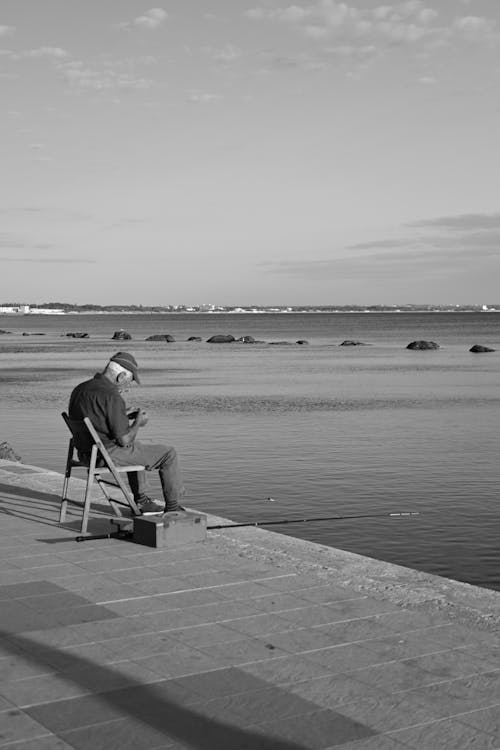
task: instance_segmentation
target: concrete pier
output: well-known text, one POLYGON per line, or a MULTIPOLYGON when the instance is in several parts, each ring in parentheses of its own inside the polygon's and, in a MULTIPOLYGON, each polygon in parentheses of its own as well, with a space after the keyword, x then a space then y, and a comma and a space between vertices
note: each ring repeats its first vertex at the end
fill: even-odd
MULTIPOLYGON (((211 531, 206 541, 173 549, 153 549, 117 539, 75 542, 79 514, 70 510, 68 524, 57 524, 62 475, 16 462, 0 461, 0 749, 5 750, 181 750, 328 750, 465 749, 500 749, 500 594, 257 528, 211 531)), ((89 531, 111 531, 106 507, 95 503, 89 531)), ((73 479, 72 493, 83 493, 83 480, 73 479)), ((209 525, 225 521, 209 516, 209 525)))

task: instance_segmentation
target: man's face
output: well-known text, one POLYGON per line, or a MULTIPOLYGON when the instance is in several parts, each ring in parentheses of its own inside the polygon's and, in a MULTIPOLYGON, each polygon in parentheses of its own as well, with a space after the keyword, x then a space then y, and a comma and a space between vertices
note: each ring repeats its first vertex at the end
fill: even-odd
POLYGON ((127 370, 124 370, 119 374, 118 379, 118 388, 120 393, 127 392, 134 381, 133 373, 127 370))

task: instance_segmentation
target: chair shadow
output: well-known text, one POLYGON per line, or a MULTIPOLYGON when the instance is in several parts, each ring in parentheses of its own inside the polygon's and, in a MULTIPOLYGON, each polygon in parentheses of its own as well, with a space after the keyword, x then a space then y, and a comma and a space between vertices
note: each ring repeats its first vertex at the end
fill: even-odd
MULTIPOLYGON (((13 485, 0 483, 0 513, 54 527, 77 531, 80 526, 81 520, 70 521, 60 524, 57 518, 51 520, 47 518, 47 509, 53 510, 58 515, 61 499, 60 495, 51 494, 31 488, 19 487, 13 485), (24 500, 22 507, 17 508, 1 497, 3 493, 24 500), (34 501, 41 501, 44 503, 39 505, 34 501)), ((91 511, 100 515, 99 521, 110 516, 106 506, 92 503, 91 511)), ((72 508, 71 502, 67 508, 70 513, 72 508)))
MULTIPOLYGON (((160 696, 162 683, 169 683, 168 679, 150 684, 138 684, 128 677, 121 677, 120 688, 107 692, 93 693, 94 697, 111 709, 113 719, 132 717, 161 734, 169 741, 181 742, 196 750, 212 750, 216 748, 232 750, 309 750, 303 745, 258 733, 250 727, 241 728, 198 713, 194 705, 187 708, 179 697, 160 696)), ((0 630, 0 636, 6 649, 10 644, 15 655, 20 647, 27 654, 22 656, 38 665, 51 666, 64 663, 64 677, 89 691, 97 684, 109 683, 117 673, 110 667, 98 665, 80 656, 69 654, 50 645, 42 645, 23 634, 15 634, 0 630)), ((37 705, 24 710, 43 724, 43 717, 37 716, 37 705)), ((60 735, 69 729, 52 729, 47 725, 48 730, 60 735)), ((109 731, 111 741, 113 730, 112 726, 109 731)), ((175 685, 170 692, 175 693, 175 685)), ((200 695, 200 705, 204 701, 200 695)), ((52 717, 58 712, 54 709, 52 717)), ((255 723, 260 719, 256 715, 255 723)))

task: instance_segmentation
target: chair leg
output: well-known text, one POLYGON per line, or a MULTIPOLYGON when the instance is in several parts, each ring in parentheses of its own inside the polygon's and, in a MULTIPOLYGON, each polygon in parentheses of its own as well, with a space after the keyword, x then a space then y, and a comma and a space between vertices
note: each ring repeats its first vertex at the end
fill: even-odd
POLYGON ((96 481, 105 497, 115 513, 118 517, 122 517, 123 515, 120 504, 115 501, 111 494, 107 491, 105 482, 101 481, 101 477, 98 475, 95 476, 96 481))
POLYGON ((85 534, 87 530, 89 516, 91 504, 91 492, 94 480, 94 471, 96 467, 97 451, 96 446, 93 446, 91 456, 88 472, 82 518, 81 533, 85 534))
POLYGON ((70 440, 68 451, 64 481, 60 508, 59 523, 63 523, 65 521, 68 502, 68 494, 69 480, 71 476, 71 471, 72 467, 71 464, 74 451, 73 440, 70 440))

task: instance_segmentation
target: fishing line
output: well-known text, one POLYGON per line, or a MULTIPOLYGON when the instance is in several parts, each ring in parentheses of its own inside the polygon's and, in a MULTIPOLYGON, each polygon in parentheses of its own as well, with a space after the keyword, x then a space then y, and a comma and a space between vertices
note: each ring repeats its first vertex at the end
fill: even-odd
POLYGON ((416 516, 421 514, 418 512, 409 511, 411 512, 395 512, 376 514, 365 514, 340 516, 342 515, 323 517, 317 517, 294 519, 285 519, 266 521, 259 521, 231 524, 207 526, 207 530, 216 530, 229 528, 256 527, 272 525, 278 525, 300 523, 324 521, 372 518, 405 517, 416 516))

